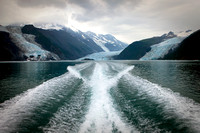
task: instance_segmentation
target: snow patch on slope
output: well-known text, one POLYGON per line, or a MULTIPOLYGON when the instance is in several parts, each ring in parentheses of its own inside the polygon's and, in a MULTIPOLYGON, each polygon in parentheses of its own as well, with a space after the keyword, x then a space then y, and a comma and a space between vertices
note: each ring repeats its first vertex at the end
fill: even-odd
POLYGON ((79 30, 72 26, 69 26, 71 27, 67 27, 69 28, 75 32, 81 32, 79 30))
POLYGON ((47 30, 51 29, 54 30, 59 30, 63 29, 64 26, 62 25, 49 23, 47 24, 34 24, 35 27, 47 30))
POLYGON ((95 37, 94 39, 93 37, 94 42, 99 46, 106 52, 107 52, 111 51, 106 47, 105 47, 104 43, 105 45, 106 42, 95 37))
POLYGON ((85 33, 87 35, 100 47, 106 52, 107 52, 111 51, 105 46, 106 41, 100 37, 100 36, 92 32, 89 32, 89 31, 85 33))

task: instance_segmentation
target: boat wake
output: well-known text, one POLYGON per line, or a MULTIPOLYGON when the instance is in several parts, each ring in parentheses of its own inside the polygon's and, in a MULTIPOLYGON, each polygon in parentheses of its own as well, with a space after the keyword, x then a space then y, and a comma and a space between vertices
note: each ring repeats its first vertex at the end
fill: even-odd
POLYGON ((113 62, 89 62, 81 64, 67 67, 67 73, 49 80, 44 83, 0 104, 0 130, 3 132, 56 132, 69 132, 90 133, 111 132, 171 132, 179 132, 183 131, 190 132, 200 132, 200 105, 192 100, 182 96, 168 88, 165 88, 133 74, 134 66, 113 62))

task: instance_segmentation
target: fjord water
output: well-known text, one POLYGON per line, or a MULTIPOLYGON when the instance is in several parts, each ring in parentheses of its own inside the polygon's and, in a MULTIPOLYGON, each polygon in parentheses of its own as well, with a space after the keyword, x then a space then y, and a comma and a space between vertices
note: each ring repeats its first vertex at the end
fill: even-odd
POLYGON ((14 62, 10 63, 8 62, 0 63, 0 131, 4 133, 11 132, 65 132, 70 133, 78 132, 82 133, 87 132, 93 133, 98 132, 152 132, 200 132, 200 61, 100 61, 98 62, 92 61, 86 62, 14 62))

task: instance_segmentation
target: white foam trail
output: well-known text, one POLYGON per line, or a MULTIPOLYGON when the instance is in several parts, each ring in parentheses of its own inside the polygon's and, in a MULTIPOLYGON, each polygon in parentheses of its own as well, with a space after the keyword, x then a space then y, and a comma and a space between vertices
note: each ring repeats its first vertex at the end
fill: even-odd
POLYGON ((111 66, 112 70, 114 70, 118 72, 119 72, 127 68, 127 65, 125 64, 113 62, 109 62, 109 64, 107 65, 111 66))
POLYGON ((77 78, 82 79, 82 77, 79 72, 75 70, 72 66, 68 66, 67 69, 68 71, 76 77, 79 77, 77 78))
MULTIPOLYGON (((80 75, 75 75, 71 69, 70 72, 54 78, 47 81, 42 84, 19 95, 15 97, 10 100, 8 100, 1 104, 0 113, 0 130, 3 132, 11 132, 15 131, 22 120, 26 117, 31 116, 31 111, 38 107, 44 104, 47 104, 44 102, 47 102, 52 99, 53 99, 57 100, 53 97, 57 96, 61 96, 62 99, 63 91, 66 87, 71 85, 75 79, 75 77, 80 77, 80 75)), ((83 63, 85 64, 81 64, 74 66, 74 67, 79 70, 84 70, 82 69, 86 68, 92 64, 90 63, 83 63)))
POLYGON ((134 66, 130 66, 128 67, 124 70, 117 74, 118 75, 114 78, 118 80, 122 77, 122 76, 126 74, 134 68, 134 66))
POLYGON ((77 132, 80 125, 83 121, 82 119, 83 115, 85 115, 86 103, 89 98, 88 97, 88 92, 90 91, 87 87, 82 84, 80 87, 64 106, 60 107, 58 110, 50 120, 50 121, 43 130, 45 132, 51 133, 55 133, 68 132, 66 133, 73 132, 77 132))
POLYGON ((54 98, 53 97, 53 95, 58 95, 66 84, 69 84, 74 80, 70 74, 67 73, 63 75, 52 79, 47 81, 40 85, 32 89, 30 89, 26 92, 13 98, 13 99, 6 101, 5 102, 1 104, 2 108, 0 108, 0 129, 3 133, 3 131, 8 132, 12 132, 16 129, 18 125, 24 117, 31 115, 31 111, 35 108, 43 104, 50 99, 54 98))
POLYGON ((133 132, 131 131, 137 132, 137 130, 124 122, 120 117, 118 114, 118 112, 114 109, 113 104, 111 98, 109 94, 109 89, 114 86, 121 77, 122 75, 126 73, 134 67, 132 67, 127 69, 118 74, 115 78, 109 79, 106 75, 102 68, 106 68, 107 64, 101 63, 96 63, 95 69, 90 81, 88 83, 90 87, 91 85, 92 91, 91 104, 89 108, 88 114, 86 115, 86 119, 84 123, 81 126, 79 131, 80 133, 89 132, 93 133, 94 132, 98 133, 107 132, 111 132, 115 130, 123 132, 133 132))
MULTIPOLYGON (((125 110, 129 113, 127 114, 131 114, 132 118, 136 119, 138 121, 139 125, 137 125, 137 129, 141 132, 149 132, 154 133, 167 132, 167 131, 160 129, 156 126, 156 122, 155 124, 154 121, 146 117, 143 117, 143 114, 144 112, 138 109, 137 109, 133 106, 131 106, 131 100, 127 100, 122 94, 123 93, 120 93, 118 89, 119 89, 121 88, 117 88, 111 92, 116 94, 115 98, 117 96, 116 100, 118 100, 123 103, 120 108, 122 108, 122 110, 125 110), (113 92, 114 91, 116 92, 113 92)), ((132 92, 128 92, 126 93, 130 93, 132 92)))
POLYGON ((93 63, 94 62, 87 62, 87 63, 75 65, 76 66, 68 66, 67 69, 70 73, 76 77, 85 81, 88 80, 83 76, 81 75, 81 71, 85 71, 84 70, 91 67, 93 63))
POLYGON ((156 84, 152 83, 147 80, 141 78, 137 76, 133 76, 129 74, 127 74, 124 78, 127 80, 131 87, 138 89, 138 90, 140 93, 144 93, 149 96, 156 102, 157 102, 162 105, 164 105, 164 107, 167 113, 169 113, 176 114, 182 121, 188 125, 193 128, 194 132, 200 132, 200 105, 192 100, 188 98, 180 96, 178 93, 175 93, 171 90, 167 88, 164 88, 156 84))
POLYGON ((85 110, 86 108, 88 100, 89 102, 90 96, 87 95, 89 94, 91 90, 89 88, 85 83, 89 82, 88 81, 88 77, 85 75, 81 76, 81 71, 92 68, 93 63, 83 63, 85 64, 80 64, 73 66, 68 66, 67 69, 69 72, 69 73, 78 78, 83 80, 85 82, 80 86, 79 86, 75 93, 73 95, 69 100, 67 103, 65 103, 62 107, 61 106, 55 114, 54 112, 54 117, 51 118, 49 123, 43 129, 44 132, 77 132, 81 123, 83 122, 82 117, 86 114, 83 114, 87 112, 85 110))

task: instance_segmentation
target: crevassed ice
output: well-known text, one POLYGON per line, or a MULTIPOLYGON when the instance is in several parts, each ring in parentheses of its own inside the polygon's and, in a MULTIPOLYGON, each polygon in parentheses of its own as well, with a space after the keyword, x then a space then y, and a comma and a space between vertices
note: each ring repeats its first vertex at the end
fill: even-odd
POLYGON ((153 45, 151 46, 151 50, 145 54, 142 58, 139 59, 141 60, 154 60, 164 57, 164 55, 166 55, 169 51, 169 50, 174 48, 178 46, 178 44, 185 38, 183 37, 174 37, 176 38, 169 39, 165 41, 158 44, 153 45))
POLYGON ((50 51, 45 50, 40 47, 39 46, 32 37, 34 36, 32 35, 33 36, 28 35, 24 35, 21 31, 21 27, 17 26, 13 26, 3 27, 1 25, 0 29, 1 31, 1 28, 5 30, 9 33, 10 33, 10 36, 12 39, 20 49, 24 52, 27 57, 29 57, 31 55, 35 56, 33 57, 38 57, 39 54, 41 56, 40 59, 44 59, 45 60, 50 54, 55 59, 59 59, 59 57, 58 56, 54 54, 49 52, 50 51), (33 41, 30 41, 31 40, 33 41))
POLYGON ((27 56, 32 55, 34 55, 36 57, 39 55, 41 55, 41 57, 46 58, 49 53, 48 51, 42 49, 36 45, 28 42, 29 41, 26 41, 22 35, 17 33, 12 33, 13 38, 15 38, 15 40, 18 44, 20 47, 21 48, 24 50, 27 56))

